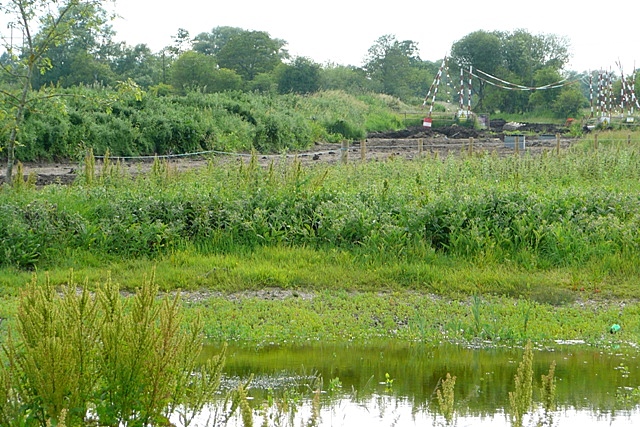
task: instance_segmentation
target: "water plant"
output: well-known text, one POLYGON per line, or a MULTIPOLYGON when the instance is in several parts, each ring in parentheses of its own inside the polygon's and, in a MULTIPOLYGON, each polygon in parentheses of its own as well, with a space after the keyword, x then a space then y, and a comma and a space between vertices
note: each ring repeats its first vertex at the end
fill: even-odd
POLYGON ((392 378, 391 377, 389 373, 387 373, 389 372, 385 373, 385 382, 384 380, 385 387, 385 391, 387 392, 391 392, 392 390, 394 379, 392 378))
POLYGON ((237 398, 236 397, 240 411, 240 413, 243 424, 244 427, 253 427, 253 413, 248 400, 247 388, 244 384, 240 383, 236 389, 237 398))
POLYGON ((339 392, 342 388, 342 382, 341 382, 339 377, 335 377, 330 380, 328 385, 327 390, 330 393, 339 392))
POLYGON ((524 349, 524 353, 521 361, 518 366, 517 372, 514 378, 514 391, 509 392, 509 414, 512 427, 522 427, 525 415, 532 409, 533 399, 533 345, 529 340, 524 349))
POLYGON ((483 332, 484 332, 482 323, 481 314, 481 301, 480 297, 476 294, 477 295, 473 295, 471 309, 473 317, 473 323, 474 333, 476 337, 480 337, 483 332))
POLYGON ((547 374, 542 374, 541 378, 540 397, 543 412, 538 423, 539 427, 545 425, 551 427, 553 424, 553 414, 556 409, 556 383, 555 372, 556 362, 553 361, 547 374))
POLYGON ((447 425, 452 425, 454 419, 455 409, 454 402, 455 404, 455 392, 454 392, 456 377, 447 373, 445 379, 440 381, 439 386, 436 391, 436 395, 440 411, 445 419, 447 425))

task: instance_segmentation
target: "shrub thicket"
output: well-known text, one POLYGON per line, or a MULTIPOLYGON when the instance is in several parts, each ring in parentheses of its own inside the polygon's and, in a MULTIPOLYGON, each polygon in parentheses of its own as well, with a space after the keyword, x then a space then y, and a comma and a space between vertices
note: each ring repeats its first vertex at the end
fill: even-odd
POLYGON ((109 152, 114 156, 165 155, 213 150, 234 152, 255 150, 275 153, 306 148, 316 142, 325 141, 334 142, 364 138, 368 131, 400 128, 402 124, 393 109, 394 105, 380 95, 363 96, 359 99, 341 92, 322 92, 306 96, 290 94, 284 95, 232 92, 205 94, 192 92, 183 96, 173 95, 159 96, 148 93, 139 100, 104 88, 76 88, 60 89, 66 96, 56 104, 57 108, 34 109, 27 114, 16 156, 21 161, 80 159, 90 147, 97 156, 109 152))

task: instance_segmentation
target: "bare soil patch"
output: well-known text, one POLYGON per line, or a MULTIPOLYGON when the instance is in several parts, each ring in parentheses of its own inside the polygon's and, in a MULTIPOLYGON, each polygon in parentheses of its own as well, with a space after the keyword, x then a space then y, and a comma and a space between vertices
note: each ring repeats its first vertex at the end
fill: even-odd
MULTIPOLYGON (((349 162, 361 161, 364 147, 366 160, 377 161, 398 157, 409 159, 416 158, 420 155, 431 155, 446 156, 450 154, 491 152, 500 155, 509 155, 514 153, 514 148, 509 148, 505 145, 503 128, 506 123, 499 121, 491 121, 491 131, 474 129, 461 126, 451 126, 439 128, 413 127, 397 131, 374 133, 369 134, 363 146, 360 142, 351 143, 347 148, 347 158, 349 162)), ((575 139, 565 136, 567 128, 544 124, 523 124, 517 130, 525 135, 525 153, 539 153, 556 149, 558 144, 555 135, 560 134, 560 148, 568 148, 575 139)), ((296 159, 304 164, 321 163, 337 163, 342 161, 343 152, 340 144, 320 143, 305 151, 287 154, 259 155, 258 160, 263 165, 296 159)), ((68 162, 58 163, 28 163, 24 165, 25 180, 30 174, 36 174, 36 185, 40 187, 52 184, 68 185, 77 178, 81 165, 68 162)), ((198 157, 180 157, 166 158, 170 166, 179 172, 204 167, 211 161, 218 162, 249 162, 250 154, 223 154, 208 158, 198 157)), ((153 159, 123 159, 124 173, 134 176, 149 172, 153 163, 153 159)), ((99 174, 101 166, 98 159, 97 168, 99 174)), ((0 184, 4 182, 3 175, 0 179, 0 184)))

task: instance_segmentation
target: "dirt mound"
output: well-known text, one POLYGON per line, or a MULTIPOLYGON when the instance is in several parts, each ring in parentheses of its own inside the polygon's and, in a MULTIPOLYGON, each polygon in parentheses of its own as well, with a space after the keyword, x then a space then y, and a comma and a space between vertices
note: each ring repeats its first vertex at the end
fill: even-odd
POLYGON ((445 136, 449 138, 463 138, 478 137, 485 133, 484 131, 456 125, 434 128, 430 128, 422 126, 415 126, 396 131, 378 132, 369 133, 366 137, 373 139, 410 139, 427 138, 441 136, 445 136))
POLYGON ((507 130, 539 134, 564 134, 570 130, 566 127, 553 124, 535 123, 514 123, 512 122, 508 123, 503 119, 495 119, 490 121, 490 129, 494 132, 501 133, 507 130), (511 127, 507 128, 509 124, 511 127))
MULTIPOLYGON (((415 126, 400 130, 384 132, 373 132, 366 136, 371 139, 410 139, 429 138, 441 136, 445 136, 450 139, 458 139, 479 138, 487 136, 501 137, 505 130, 506 121, 502 119, 495 119, 490 121, 490 128, 481 130, 464 126, 455 125, 433 128, 421 126, 415 126)), ((538 134, 563 134, 568 132, 568 128, 552 124, 526 123, 518 123, 516 129, 519 132, 524 132, 538 134)))

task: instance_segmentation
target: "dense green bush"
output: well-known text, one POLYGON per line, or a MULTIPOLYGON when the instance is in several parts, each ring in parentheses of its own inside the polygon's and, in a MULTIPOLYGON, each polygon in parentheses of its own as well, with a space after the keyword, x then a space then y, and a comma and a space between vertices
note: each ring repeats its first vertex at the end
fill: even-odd
POLYGON ((233 92, 207 94, 191 92, 183 96, 167 94, 160 96, 149 93, 138 100, 106 88, 97 87, 60 89, 65 104, 58 103, 56 108, 28 112, 16 154, 18 160, 25 161, 80 159, 90 147, 96 155, 103 155, 108 151, 114 156, 140 156, 178 154, 213 150, 234 152, 255 150, 276 153, 307 148, 315 142, 365 138, 366 132, 401 128, 402 124, 389 100, 376 95, 364 96, 359 99, 341 92, 322 92, 311 95, 281 95, 233 92))

